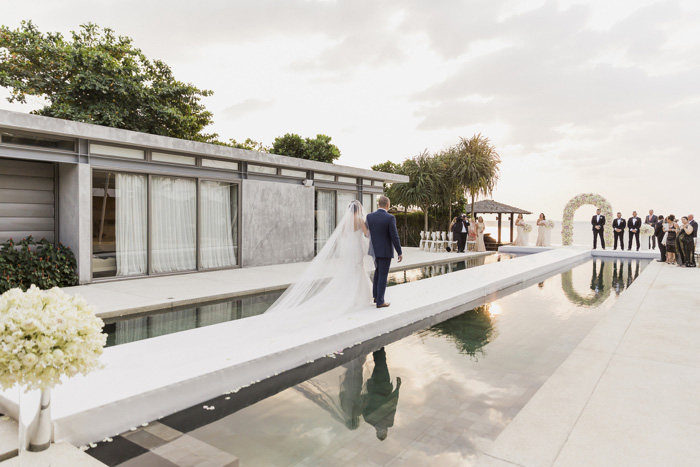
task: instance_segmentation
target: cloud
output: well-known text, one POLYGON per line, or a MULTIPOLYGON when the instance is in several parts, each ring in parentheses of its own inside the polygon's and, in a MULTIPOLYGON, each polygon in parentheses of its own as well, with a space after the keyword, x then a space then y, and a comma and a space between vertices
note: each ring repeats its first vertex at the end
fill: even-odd
POLYGON ((231 119, 231 120, 243 117, 250 113, 265 110, 273 107, 273 100, 268 100, 256 98, 250 98, 243 101, 227 107, 221 112, 221 116, 226 119, 231 119))

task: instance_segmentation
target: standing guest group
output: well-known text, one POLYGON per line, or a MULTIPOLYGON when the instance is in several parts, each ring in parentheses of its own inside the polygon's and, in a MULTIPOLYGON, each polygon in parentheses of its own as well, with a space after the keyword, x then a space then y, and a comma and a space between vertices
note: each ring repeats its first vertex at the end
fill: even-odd
MULTIPOLYGON (((678 218, 672 214, 665 217, 661 215, 657 216, 652 208, 643 221, 638 215, 634 210, 631 217, 625 220, 619 211, 612 223, 614 235, 614 251, 619 247, 624 251, 625 247, 625 228, 628 232, 628 251, 632 251, 633 241, 637 252, 640 248, 640 232, 643 224, 649 226, 652 230, 648 240, 650 249, 654 250, 658 244, 661 257, 658 261, 685 267, 696 267, 695 253, 696 249, 698 226, 693 214, 678 218)), ((604 232, 606 220, 599 208, 591 220, 593 235, 593 249, 597 249, 598 239, 603 250, 605 249, 604 232)))

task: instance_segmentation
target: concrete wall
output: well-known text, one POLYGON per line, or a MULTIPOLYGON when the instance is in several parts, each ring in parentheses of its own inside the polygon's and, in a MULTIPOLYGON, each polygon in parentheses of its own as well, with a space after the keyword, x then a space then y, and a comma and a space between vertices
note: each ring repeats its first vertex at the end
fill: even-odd
POLYGON ((314 253, 314 188, 300 185, 276 183, 250 180, 243 180, 241 190, 241 215, 242 239, 241 250, 242 254, 241 263, 243 267, 257 266, 305 261, 312 260, 314 253))
POLYGON ((91 174, 90 167, 86 164, 59 164, 59 183, 58 198, 59 220, 59 241, 73 250, 77 261, 77 273, 81 284, 89 282, 91 269, 91 174))

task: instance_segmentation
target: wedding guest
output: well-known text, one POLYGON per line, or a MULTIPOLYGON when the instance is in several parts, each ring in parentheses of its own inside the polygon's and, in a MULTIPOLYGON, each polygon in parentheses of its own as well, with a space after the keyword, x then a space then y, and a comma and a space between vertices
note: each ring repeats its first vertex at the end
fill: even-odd
POLYGON ((614 250, 617 250, 618 244, 618 240, 619 240, 621 247, 622 252, 625 250, 624 245, 624 230, 626 226, 626 221, 622 217, 622 213, 618 211, 616 219, 613 221, 614 239, 614 250))
MULTIPOLYGON (((650 208, 649 214, 645 219, 645 224, 653 227, 657 224, 658 219, 656 215, 654 215, 654 210, 650 208)), ((648 248, 653 250, 656 246, 656 239, 654 235, 651 235, 648 240, 648 248)))
POLYGON ((596 215, 593 216, 591 221, 593 234, 593 249, 597 249, 597 238, 600 237, 600 241, 602 249, 605 250, 605 243, 603 234, 604 232, 605 220, 605 216, 601 215, 601 209, 596 209, 596 215))
POLYGON ((525 246, 525 236, 524 227, 525 223, 522 214, 518 214, 517 218, 515 222, 516 230, 517 233, 516 238, 513 244, 515 246, 525 246))
POLYGON ((657 260, 659 262, 666 262, 666 248, 664 243, 663 238, 665 234, 664 227, 664 223, 665 223, 663 215, 659 215, 657 222, 654 227, 654 235, 658 244, 661 256, 661 259, 657 260))
POLYGON ((481 252, 485 252, 486 250, 484 239, 485 224, 482 216, 479 216, 476 229, 477 235, 477 240, 476 251, 481 252))
POLYGON ((466 245, 469 223, 466 218, 466 214, 463 213, 460 217, 456 218, 451 230, 453 234, 453 239, 456 239, 458 243, 458 252, 463 254, 466 245))
POLYGON ((679 263, 687 267, 696 267, 695 258, 695 247, 692 235, 695 230, 691 224, 688 217, 685 216, 681 218, 681 224, 677 240, 677 247, 679 258, 679 263))
POLYGON ((666 240, 667 264, 674 264, 676 260, 676 237, 678 229, 678 225, 675 221, 675 216, 672 214, 667 217, 667 231, 666 240))
POLYGON ((542 246, 542 247, 546 246, 545 236, 546 224, 546 219, 544 213, 540 213, 537 221, 538 233, 536 242, 536 246, 542 246))
POLYGON ((693 227, 693 231, 692 236, 694 243, 694 244, 697 248, 697 241, 698 225, 697 221, 694 220, 694 215, 689 213, 688 217, 690 225, 693 227))
POLYGON ((633 215, 629 219, 627 223, 627 227, 629 231, 628 244, 628 251, 631 251, 633 237, 636 241, 636 251, 639 251, 640 247, 639 230, 642 224, 641 219, 637 216, 637 212, 633 210, 633 215))

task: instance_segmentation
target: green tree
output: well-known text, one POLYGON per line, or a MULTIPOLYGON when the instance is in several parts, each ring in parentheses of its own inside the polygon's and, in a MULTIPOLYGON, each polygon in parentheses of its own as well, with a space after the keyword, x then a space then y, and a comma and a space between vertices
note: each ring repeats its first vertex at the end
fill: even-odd
POLYGON ((297 134, 292 134, 288 133, 283 136, 277 137, 273 142, 270 152, 274 154, 283 155, 297 158, 306 159, 305 155, 306 153, 306 143, 304 139, 297 134))
POLYGON ((438 183, 436 189, 438 197, 443 208, 447 205, 448 211, 448 224, 452 221, 452 211, 455 204, 459 204, 464 190, 459 175, 459 159, 453 147, 436 155, 436 169, 438 173, 438 183))
POLYGON ((471 198, 471 214, 474 215, 474 201, 477 196, 487 196, 491 195, 500 176, 500 157, 488 138, 478 134, 469 139, 461 138, 459 143, 452 148, 456 158, 455 171, 457 177, 471 198))
POLYGON ((428 231, 428 222, 429 208, 435 204, 439 195, 439 186, 440 182, 436 159, 430 155, 426 150, 420 154, 412 158, 406 159, 402 165, 400 173, 409 177, 409 182, 392 184, 390 188, 390 198, 394 203, 402 205, 406 209, 410 206, 416 206, 422 209, 424 213, 424 230, 428 231))
POLYGON ((79 32, 72 31, 69 40, 57 33, 42 34, 31 21, 25 21, 15 30, 0 26, 0 85, 11 90, 10 102, 26 103, 27 96, 39 96, 48 100, 48 105, 32 113, 40 115, 197 141, 216 142, 217 134, 204 134, 202 130, 212 122, 212 114, 201 104, 201 99, 214 93, 175 79, 169 66, 158 60, 150 60, 138 49, 132 45, 132 38, 116 36, 112 30, 90 23, 81 25, 79 32))
POLYGON ((315 139, 307 138, 305 141, 306 145, 305 158, 307 159, 321 162, 332 163, 340 157, 341 153, 337 146, 331 143, 332 138, 329 136, 321 134, 317 134, 315 139))
POLYGON ((374 171, 389 173, 398 173, 397 171, 400 169, 401 165, 390 161, 386 161, 386 162, 378 164, 371 166, 371 169, 374 171))
POLYGON ((270 152, 270 147, 266 146, 261 142, 256 141, 250 138, 246 138, 246 139, 243 143, 239 143, 234 139, 229 140, 230 143, 226 145, 236 148, 255 151, 262 152, 270 152))

